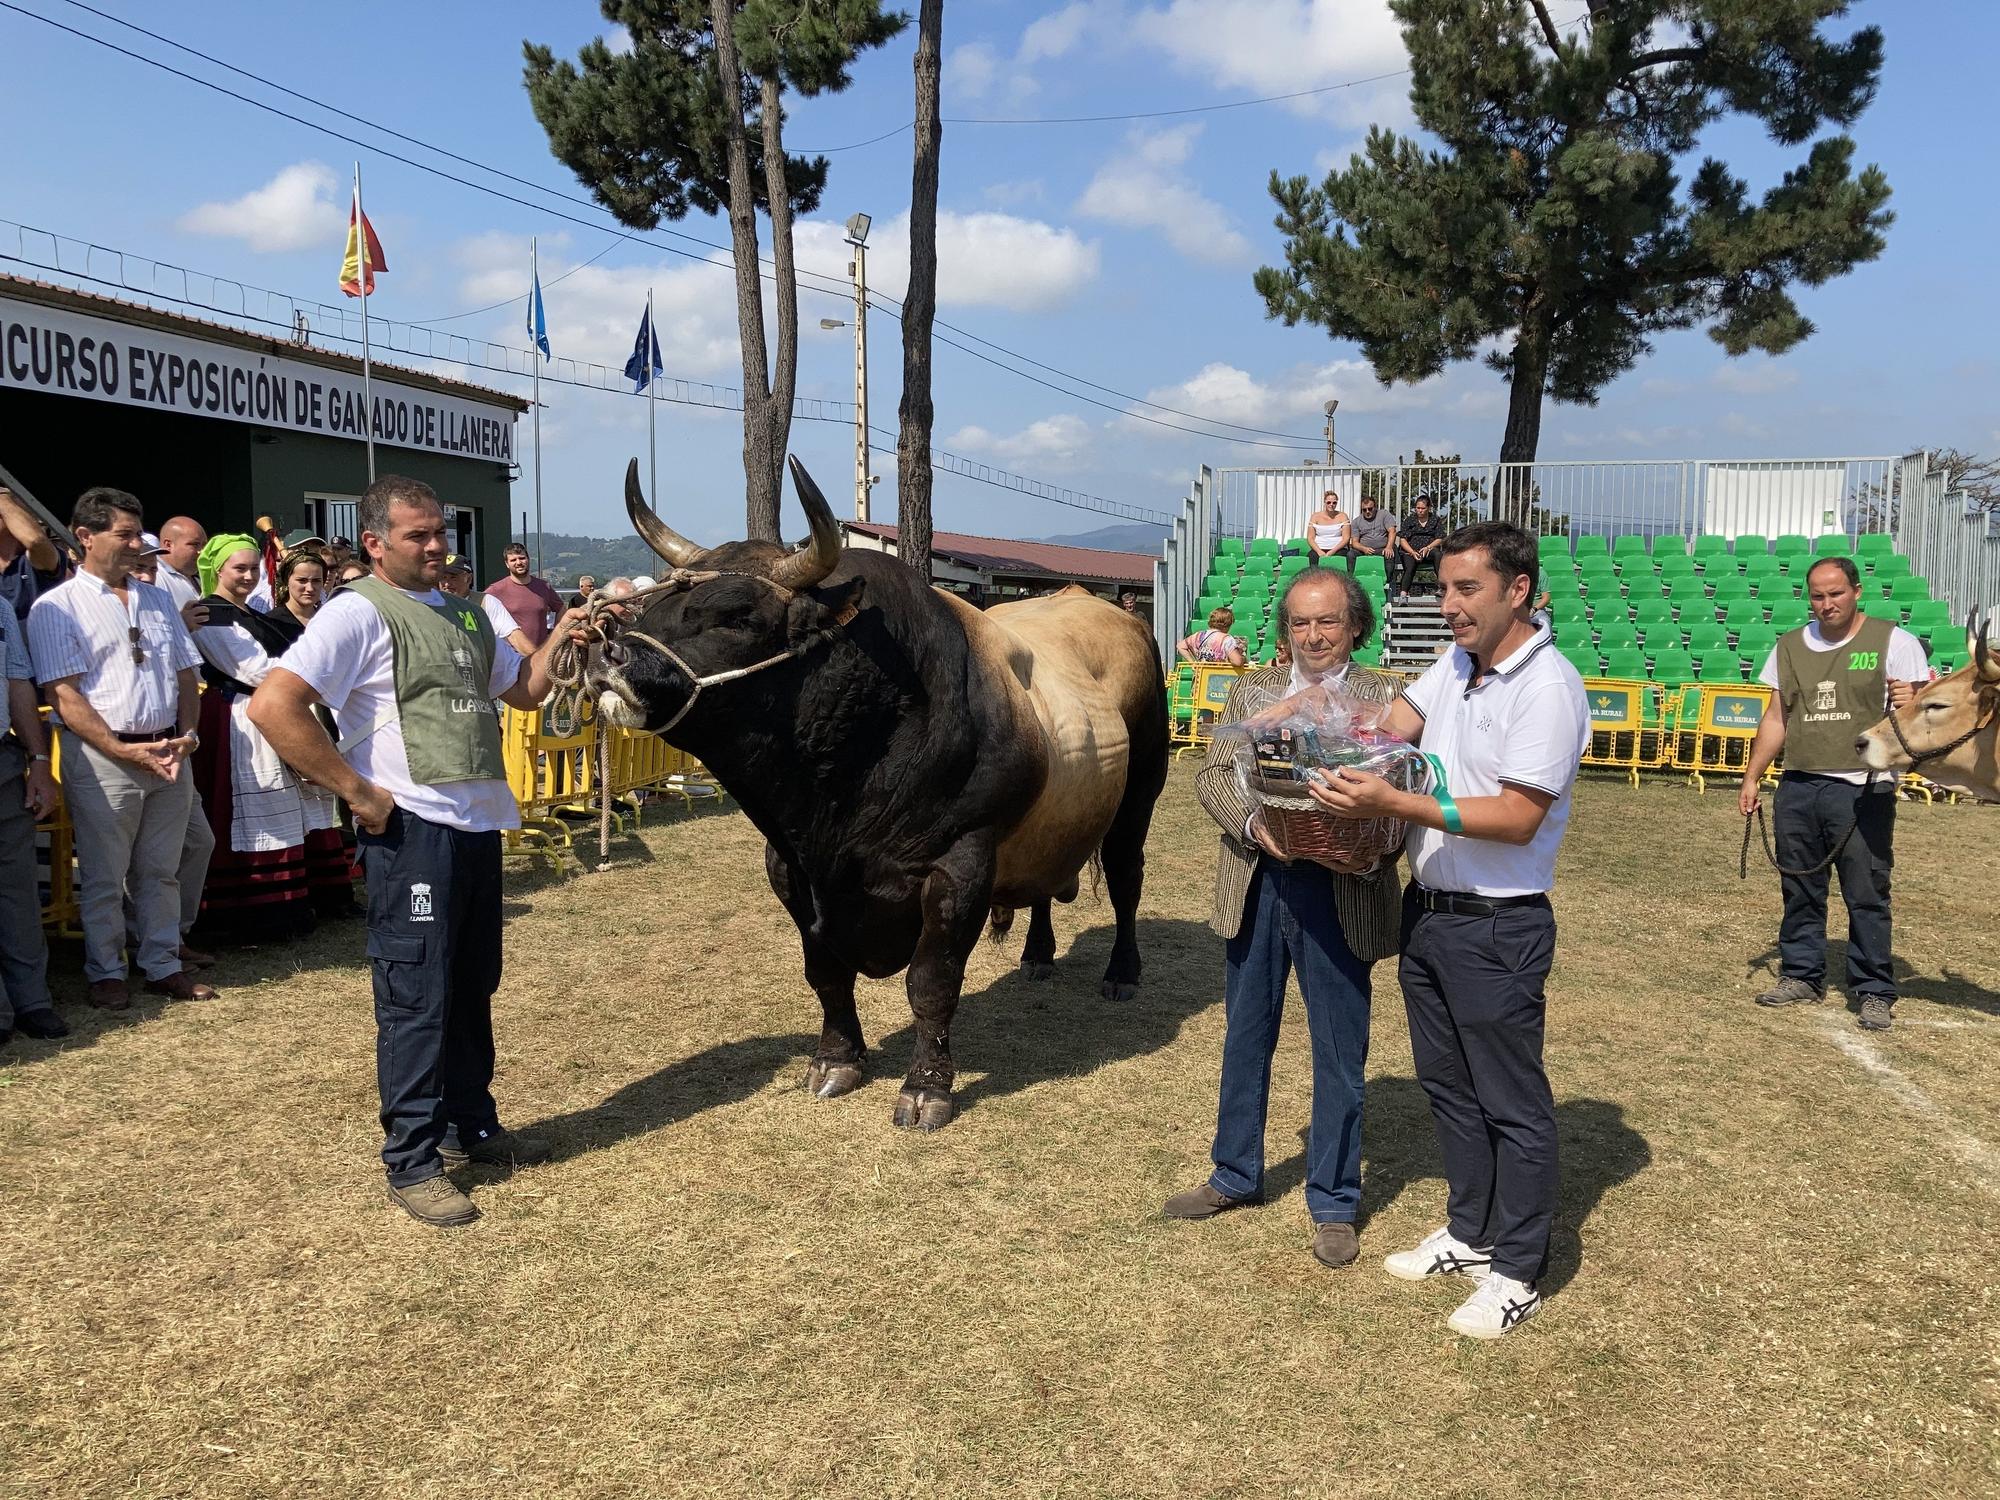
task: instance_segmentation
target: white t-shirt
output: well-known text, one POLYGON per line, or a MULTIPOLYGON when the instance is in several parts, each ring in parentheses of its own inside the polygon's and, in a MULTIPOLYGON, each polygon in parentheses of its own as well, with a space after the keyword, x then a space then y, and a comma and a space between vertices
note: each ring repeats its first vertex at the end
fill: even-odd
MULTIPOLYGON (((341 590, 326 602, 279 664, 309 684, 338 719, 343 737, 380 725, 346 752, 348 763, 360 775, 388 790, 397 806, 424 820, 464 831, 481 832, 520 827, 519 807, 505 780, 485 779, 429 785, 412 780, 394 690, 394 648, 390 630, 375 606, 359 594, 341 590)), ((498 640, 488 692, 496 699, 519 680, 523 657, 503 640, 498 640)), ((447 599, 435 588, 425 593, 405 593, 412 600, 437 606, 447 599)))
POLYGON ((1471 686, 1473 658, 1455 646, 1405 691, 1404 698, 1424 719, 1420 747, 1443 762, 1448 792, 1457 799, 1499 795, 1503 782, 1554 796, 1530 844, 1518 846, 1413 825, 1407 845, 1413 876, 1429 889, 1492 896, 1546 893, 1553 885, 1557 854, 1571 809, 1573 785, 1590 735, 1589 709, 1580 674, 1555 648, 1548 630, 1539 627, 1529 641, 1495 664, 1476 688, 1471 686))
POLYGON ((510 611, 489 592, 481 595, 483 610, 498 639, 504 642, 520 628, 510 611))
MULTIPOLYGON (((1884 713, 1888 710, 1887 682, 1891 680, 1928 682, 1932 675, 1925 649, 1920 639, 1899 626, 1891 630, 1884 667, 1885 681, 1884 713)), ((1846 644, 1860 628, 1863 619, 1859 615, 1847 638, 1839 642, 1828 642, 1821 633, 1818 620, 1809 620, 1803 630, 1803 642, 1807 649, 1821 653, 1833 651, 1846 644)), ((1894 773, 1857 770, 1842 772, 1817 772, 1813 774, 1864 785, 1873 779, 1894 781, 1894 773)), ((1775 647, 1767 657, 1758 675, 1758 681, 1777 692, 1779 685, 1775 647)))

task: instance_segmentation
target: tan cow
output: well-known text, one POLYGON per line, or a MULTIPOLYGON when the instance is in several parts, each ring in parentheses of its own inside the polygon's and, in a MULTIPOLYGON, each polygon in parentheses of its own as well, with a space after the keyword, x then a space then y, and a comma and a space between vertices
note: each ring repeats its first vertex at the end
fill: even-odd
POLYGON ((1938 785, 2000 803, 2000 654, 1990 647, 1976 619, 1968 626, 1968 646, 1975 658, 1967 666, 1924 687, 1906 704, 1857 737, 1856 750, 1868 768, 1885 771, 1915 771, 1938 785))

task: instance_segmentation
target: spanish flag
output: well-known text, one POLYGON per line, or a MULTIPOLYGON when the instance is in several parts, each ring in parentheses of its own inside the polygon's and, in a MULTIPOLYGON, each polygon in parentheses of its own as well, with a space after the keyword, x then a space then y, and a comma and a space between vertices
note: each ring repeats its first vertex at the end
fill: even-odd
POLYGON ((349 297, 371 295, 375 289, 374 276, 388 270, 379 238, 361 207, 357 183, 340 277, 340 290, 349 297), (365 285, 361 260, 361 251, 364 235, 367 260, 365 285))

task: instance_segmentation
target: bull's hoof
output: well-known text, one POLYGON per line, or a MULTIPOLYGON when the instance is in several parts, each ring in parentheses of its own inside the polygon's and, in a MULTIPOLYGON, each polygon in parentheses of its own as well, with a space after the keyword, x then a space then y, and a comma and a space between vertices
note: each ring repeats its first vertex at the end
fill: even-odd
POLYGON ((1051 980, 1055 977, 1055 966, 1053 962, 1027 959, 1020 961, 1019 970, 1021 977, 1026 980, 1039 982, 1051 980))
POLYGON ((1131 982, 1115 981, 1107 978, 1100 984, 1100 993, 1103 998, 1115 1002, 1129 1002, 1137 996, 1140 985, 1135 981, 1131 982))
POLYGON ((955 1114, 954 1100, 949 1092, 929 1088, 915 1089, 905 1088, 900 1093, 891 1119, 896 1127, 919 1129, 928 1132, 935 1131, 950 1123, 955 1114))
POLYGON ((858 1061, 814 1058, 807 1068, 803 1083, 805 1090, 819 1100, 833 1099, 851 1093, 861 1086, 865 1078, 864 1069, 858 1061))

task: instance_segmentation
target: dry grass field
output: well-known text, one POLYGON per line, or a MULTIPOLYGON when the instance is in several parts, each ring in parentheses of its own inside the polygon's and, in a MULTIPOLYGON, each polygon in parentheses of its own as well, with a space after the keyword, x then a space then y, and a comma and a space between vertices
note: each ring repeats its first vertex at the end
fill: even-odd
MULTIPOLYGON (((1864 1036, 1842 1005, 1771 1014, 1748 1003, 1772 963, 1776 877, 1737 881, 1734 798, 1669 784, 1587 783, 1564 857, 1548 1043, 1562 1126, 1563 1202, 1545 1315, 1496 1345, 1455 1339, 1442 1324, 1463 1288, 1395 1282, 1378 1261, 1441 1221, 1442 1185, 1391 965, 1377 967, 1361 1265, 1335 1274, 1311 1260, 1299 1184, 1309 1071, 1296 1010, 1275 1070, 1272 1203, 1200 1225, 1163 1222, 1160 1200, 1205 1175, 1221 1034, 1220 945, 1204 928, 1214 844, 1180 766, 1161 805, 1143 920, 1148 986, 1123 1007, 1096 998, 1110 912, 1087 899, 1058 913, 1059 979, 1033 987, 1012 976, 1013 947, 980 946, 956 1033, 963 1117, 929 1139, 887 1121, 911 1042, 900 983, 864 986, 874 1078, 850 1099, 816 1104, 796 1088, 819 1024, 788 922, 763 884, 759 840, 732 810, 661 818, 604 874, 510 876, 507 975, 497 1005, 502 1111, 557 1147, 549 1166, 466 1177, 486 1217, 462 1232, 427 1231, 385 1204, 374 1153, 371 1010, 357 927, 224 959, 221 1000, 104 1018, 72 1006, 68 1044, 12 1043, 0 1060, 0 1491, 9 1497, 462 1496, 1918 1496, 2000 1493, 2000 1285, 1990 1249, 2000 1213, 2000 814, 1905 807, 1899 832, 1898 947, 1907 978, 1896 1031, 1864 1036)), ((58 954, 65 1000, 78 999, 74 954, 58 954)))

